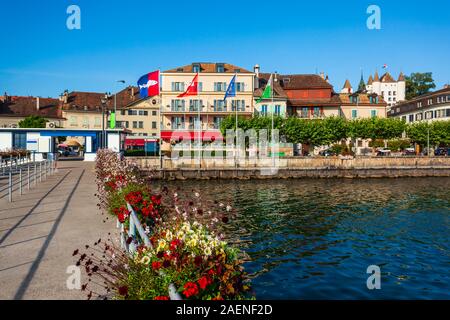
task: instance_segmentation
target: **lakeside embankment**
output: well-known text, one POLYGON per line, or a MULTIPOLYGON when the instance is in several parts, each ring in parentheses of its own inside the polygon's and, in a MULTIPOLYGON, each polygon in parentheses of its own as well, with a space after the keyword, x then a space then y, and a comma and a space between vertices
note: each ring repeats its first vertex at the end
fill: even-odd
POLYGON ((197 179, 248 179, 297 178, 358 178, 411 177, 450 177, 450 157, 359 157, 348 159, 336 157, 289 157, 277 159, 276 171, 269 175, 272 160, 270 159, 256 163, 248 160, 242 161, 237 165, 232 161, 225 161, 221 159, 203 159, 200 168, 194 159, 162 159, 163 169, 159 169, 161 165, 159 157, 129 157, 128 159, 136 162, 144 173, 150 173, 154 179, 174 180, 197 179))

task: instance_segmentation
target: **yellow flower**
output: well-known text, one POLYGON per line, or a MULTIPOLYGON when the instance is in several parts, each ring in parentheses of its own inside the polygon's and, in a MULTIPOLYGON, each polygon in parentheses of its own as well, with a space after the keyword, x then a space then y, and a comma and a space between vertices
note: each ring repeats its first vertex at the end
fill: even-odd
POLYGON ((141 259, 140 263, 147 265, 150 263, 150 257, 146 256, 145 256, 141 259))

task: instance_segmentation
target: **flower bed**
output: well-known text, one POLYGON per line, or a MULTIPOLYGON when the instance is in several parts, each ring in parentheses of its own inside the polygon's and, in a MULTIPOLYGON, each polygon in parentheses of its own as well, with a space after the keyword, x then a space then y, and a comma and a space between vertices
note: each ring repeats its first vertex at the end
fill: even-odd
MULTIPOLYGON (((127 208, 127 203, 131 206, 150 239, 150 245, 139 244, 135 253, 131 256, 118 255, 111 245, 106 245, 102 255, 107 262, 103 263, 101 259, 95 263, 77 251, 73 254, 80 254, 79 265, 84 263, 91 275, 96 273, 101 276, 107 285, 107 289, 113 291, 113 297, 117 299, 144 299, 169 300, 169 284, 174 284, 183 299, 204 299, 213 300, 250 298, 248 293, 250 289, 249 281, 243 269, 238 250, 230 247, 224 240, 217 226, 221 222, 227 222, 231 213, 231 207, 220 204, 213 204, 202 201, 199 193, 194 193, 195 198, 191 200, 182 199, 176 192, 170 198, 168 190, 164 188, 160 193, 152 191, 149 185, 139 177, 139 170, 135 165, 119 159, 115 153, 107 150, 100 150, 97 155, 96 169, 99 203, 101 209, 119 220, 128 229, 130 213, 127 208), (92 273, 93 265, 98 267, 92 273)), ((129 242, 138 240, 129 238, 129 242)))

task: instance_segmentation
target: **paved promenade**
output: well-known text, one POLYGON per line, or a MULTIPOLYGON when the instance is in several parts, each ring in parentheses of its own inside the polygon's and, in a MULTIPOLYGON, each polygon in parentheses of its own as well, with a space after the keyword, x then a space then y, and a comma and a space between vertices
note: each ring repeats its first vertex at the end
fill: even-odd
POLYGON ((95 197, 96 187, 94 179, 94 163, 72 161, 68 162, 59 162, 59 171, 29 191, 24 188, 24 195, 20 196, 16 193, 12 203, 7 202, 7 197, 0 199, 0 299, 86 299, 85 293, 78 290, 70 290, 66 288, 66 281, 69 275, 65 271, 69 265, 76 264, 72 254, 75 249, 83 248, 85 244, 92 244, 100 238, 106 239, 109 232, 115 232, 115 223, 111 219, 103 222, 105 216, 101 215, 96 206, 97 201, 95 197))

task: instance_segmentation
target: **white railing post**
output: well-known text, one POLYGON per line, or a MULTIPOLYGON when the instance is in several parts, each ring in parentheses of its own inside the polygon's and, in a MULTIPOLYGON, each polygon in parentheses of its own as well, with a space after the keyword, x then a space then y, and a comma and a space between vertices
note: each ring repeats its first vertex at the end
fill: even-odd
POLYGON ((22 167, 20 167, 19 170, 19 189, 20 195, 23 195, 23 190, 22 186, 23 188, 22 175, 22 167))
POLYGON ((34 163, 34 172, 33 177, 34 175, 33 181, 35 187, 37 184, 37 165, 38 164, 34 163))
POLYGON ((30 190, 30 165, 28 162, 27 171, 27 190, 30 190))
POLYGON ((39 182, 42 182, 42 162, 43 161, 39 162, 39 182))
POLYGON ((10 169, 9 173, 8 186, 9 202, 12 202, 12 172, 10 169))

